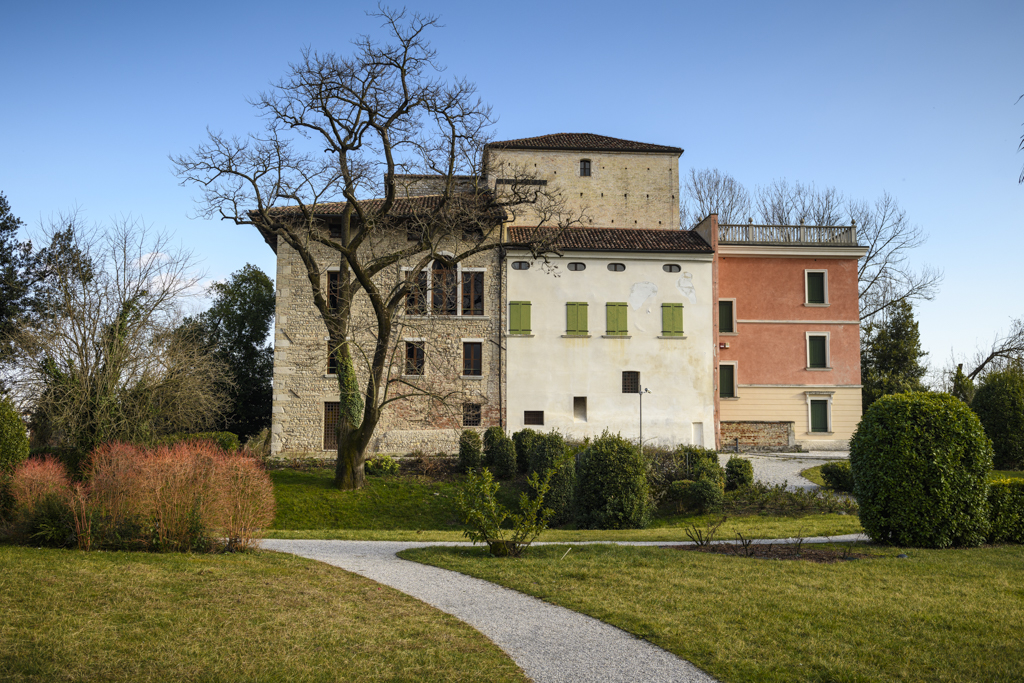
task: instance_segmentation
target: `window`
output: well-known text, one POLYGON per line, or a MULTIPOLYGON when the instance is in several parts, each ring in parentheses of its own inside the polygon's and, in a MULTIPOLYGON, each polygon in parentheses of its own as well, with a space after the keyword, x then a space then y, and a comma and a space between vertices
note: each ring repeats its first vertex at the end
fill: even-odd
POLYGON ((587 177, 591 176, 591 160, 584 159, 580 161, 580 177, 587 177))
POLYGON ((830 431, 828 421, 828 412, 829 401, 824 399, 813 399, 809 401, 810 407, 810 431, 813 433, 826 433, 830 431))
POLYGON ((640 373, 637 371, 622 371, 622 393, 629 394, 640 392, 640 373))
POLYGON ((609 336, 626 336, 628 333, 627 318, 627 304, 623 302, 606 303, 606 334, 609 336))
POLYGON ((455 315, 457 308, 456 290, 457 286, 457 271, 454 264, 446 264, 440 260, 434 260, 432 275, 432 312, 439 315, 455 315))
POLYGON ((587 397, 574 397, 573 402, 573 406, 574 420, 580 422, 587 422, 587 397))
POLYGON ((482 418, 481 404, 467 403, 463 405, 463 419, 462 424, 467 427, 474 426, 481 426, 482 418))
POLYGON ((827 298, 827 271, 805 271, 806 280, 805 287, 806 303, 814 305, 824 305, 828 303, 827 298))
POLYGON ((511 265, 513 270, 529 270, 530 266, 529 262, 525 261, 514 261, 511 265))
POLYGON ((467 272, 463 271, 462 298, 462 315, 471 315, 482 316, 484 313, 484 272, 467 272))
POLYGON ((420 341, 406 341, 406 348, 405 375, 425 375, 424 348, 424 342, 420 341))
POLYGON ((325 402, 324 407, 324 427, 323 450, 336 450, 338 446, 337 437, 337 428, 340 412, 340 402, 325 402))
POLYGON ((681 271, 681 267, 676 264, 666 264, 662 266, 664 271, 670 273, 677 273, 681 271))
POLYGON ((418 225, 409 225, 406 230, 407 234, 407 241, 414 242, 419 242, 422 238, 423 234, 422 227, 418 225))
POLYGON ((625 269, 625 265, 621 263, 609 263, 607 267, 609 271, 616 272, 623 272, 625 269))
POLYGON ((524 411, 524 425, 529 425, 544 426, 544 411, 524 411))
POLYGON ((330 310, 334 311, 338 310, 341 275, 339 271, 330 271, 327 273, 328 279, 328 306, 330 310))
POLYGON ((335 354, 336 349, 338 348, 336 344, 328 341, 327 348, 327 375, 336 375, 338 370, 338 365, 337 358, 335 354))
POLYGON ((406 313, 409 315, 427 315, 427 305, 428 280, 426 271, 421 271, 414 279, 406 299, 406 313))
POLYGON ((719 384, 720 398, 736 398, 735 373, 735 364, 720 364, 719 384))
POLYGON ((588 304, 584 302, 568 302, 566 305, 566 336, 587 336, 588 332, 588 304))
POLYGON ((463 375, 468 376, 482 376, 482 342, 464 342, 463 346, 464 350, 464 356, 463 375))
POLYGON ((582 271, 586 269, 586 265, 581 262, 570 262, 566 268, 570 271, 582 271))
POLYGON ((807 368, 828 368, 828 334, 815 334, 807 333, 807 368))
POLYGON ((683 307, 681 303, 666 303, 662 305, 662 336, 683 336, 683 307))
POLYGON ((509 334, 517 334, 528 335, 531 331, 531 303, 522 301, 513 301, 509 303, 509 334))
POLYGON ((734 300, 719 300, 719 332, 726 334, 736 334, 736 326, 734 316, 734 300))

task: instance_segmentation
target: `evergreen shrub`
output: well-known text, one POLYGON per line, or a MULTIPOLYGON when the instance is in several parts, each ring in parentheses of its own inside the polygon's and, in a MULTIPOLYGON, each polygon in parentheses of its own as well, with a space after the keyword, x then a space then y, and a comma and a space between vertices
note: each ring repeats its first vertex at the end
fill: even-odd
POLYGON ((529 473, 543 478, 549 470, 553 470, 545 503, 554 511, 549 522, 553 525, 562 525, 572 520, 576 479, 575 460, 568 451, 563 437, 556 430, 546 434, 538 433, 533 437, 530 458, 529 473))
POLYGON ((12 475, 17 467, 27 459, 29 454, 29 441, 25 425, 13 404, 9 398, 2 398, 0 402, 0 475, 12 475))
POLYGON ((500 426, 492 426, 485 430, 483 437, 483 464, 488 467, 493 465, 494 461, 493 457, 495 444, 503 438, 507 438, 504 431, 500 426))
POLYGON ((715 450, 689 445, 681 445, 672 450, 661 448, 645 448, 644 455, 648 462, 649 485, 654 499, 659 500, 669 493, 669 488, 673 482, 697 480, 701 475, 725 482, 725 473, 718 465, 718 455, 715 450))
POLYGON ((988 500, 990 511, 990 520, 989 543, 1024 543, 1024 479, 1005 479, 992 482, 989 489, 988 500))
POLYGON ((689 482, 682 494, 682 501, 685 507, 699 513, 705 513, 718 511, 722 509, 724 501, 724 489, 715 482, 709 479, 701 479, 701 480, 689 482))
POLYGON ((992 446, 977 416, 961 401, 947 394, 907 393, 884 396, 873 403, 864 415, 850 442, 850 462, 854 480, 854 493, 860 508, 860 521, 868 535, 876 542, 902 546, 939 548, 977 546, 988 536, 988 474, 992 468, 992 446))
POLYGON ((532 449, 534 440, 537 436, 537 432, 529 428, 525 428, 513 434, 512 438, 515 448, 518 473, 526 473, 529 467, 532 449))
POLYGON ((725 490, 730 491, 749 486, 753 484, 754 480, 753 466, 750 460, 734 456, 728 460, 726 467, 725 482, 725 490))
POLYGON ((1012 366, 1004 370, 989 373, 985 377, 981 387, 977 389, 970 406, 978 416, 993 446, 995 468, 1002 470, 1024 470, 1024 369, 1018 366, 1012 366))
POLYGON ((398 474, 400 468, 399 463, 389 456, 384 454, 378 454, 366 460, 364 467, 365 474, 371 476, 390 476, 398 474))
POLYGON ((458 458, 460 471, 467 472, 480 468, 483 462, 481 438, 479 433, 470 429, 462 430, 459 441, 459 449, 458 458))
POLYGON ((492 447, 491 465, 495 471, 495 475, 500 479, 505 480, 515 477, 517 470, 517 455, 513 441, 502 432, 496 437, 492 447))
POLYGON ((849 461, 835 461, 826 463, 822 465, 820 470, 822 478, 828 487, 835 491, 852 493, 854 489, 854 482, 852 470, 849 461))
POLYGON ((600 438, 596 439, 581 453, 577 471, 576 510, 576 520, 578 528, 607 529, 645 528, 649 523, 652 511, 650 492, 647 477, 647 465, 637 446, 618 435, 605 431, 600 438))

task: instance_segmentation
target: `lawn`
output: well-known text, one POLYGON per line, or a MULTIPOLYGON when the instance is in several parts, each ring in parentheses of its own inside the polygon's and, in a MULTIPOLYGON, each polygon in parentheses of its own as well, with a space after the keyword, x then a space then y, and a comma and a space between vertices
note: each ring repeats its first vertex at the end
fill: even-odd
MULTIPOLYGON (((821 465, 800 471, 801 476, 820 486, 824 487, 825 483, 821 475, 821 465)), ((992 481, 1008 478, 1024 478, 1024 472, 1020 471, 1007 471, 993 470, 989 475, 989 480, 992 481)))
MULTIPOLYGON (((432 481, 419 476, 367 477, 365 487, 357 491, 342 491, 332 487, 333 473, 327 470, 297 471, 271 470, 277 504, 277 516, 266 538, 281 538, 417 541, 458 541, 464 539, 453 505, 457 484, 450 481, 432 481)), ((737 531, 748 537, 774 538, 863 533, 856 515, 814 514, 798 516, 749 514, 730 517, 719 531, 719 538, 735 538, 737 531)), ((686 527, 707 525, 708 516, 665 514, 655 518, 650 527, 642 530, 604 531, 553 529, 545 531, 539 540, 551 542, 570 542, 604 540, 648 541, 687 540, 686 527)), ((506 505, 513 505, 520 491, 514 486, 503 485, 498 495, 506 505)))
POLYGON ((1014 681, 1024 679, 1024 590, 1024 548, 1018 546, 936 551, 866 547, 873 558, 827 564, 718 555, 650 547, 582 546, 544 546, 531 548, 522 559, 494 559, 478 548, 430 548, 402 552, 402 557, 479 577, 590 615, 650 641, 690 661, 724 681, 875 681, 880 680, 983 681, 1014 681))
POLYGON ((0 680, 9 681, 509 681, 527 680, 509 657, 471 627, 402 593, 327 565, 276 553, 208 555, 82 552, 0 546, 0 604, 4 605, 0 628, 0 680))

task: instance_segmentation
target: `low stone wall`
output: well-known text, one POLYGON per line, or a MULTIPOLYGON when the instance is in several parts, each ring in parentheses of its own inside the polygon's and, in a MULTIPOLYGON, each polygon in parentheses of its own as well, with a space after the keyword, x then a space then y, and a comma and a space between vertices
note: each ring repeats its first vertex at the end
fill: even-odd
POLYGON ((790 449, 796 446, 796 442, 793 422, 745 421, 734 421, 730 422, 722 421, 721 426, 721 450, 726 451, 735 449, 738 442, 738 450, 742 452, 755 451, 777 451, 790 449))

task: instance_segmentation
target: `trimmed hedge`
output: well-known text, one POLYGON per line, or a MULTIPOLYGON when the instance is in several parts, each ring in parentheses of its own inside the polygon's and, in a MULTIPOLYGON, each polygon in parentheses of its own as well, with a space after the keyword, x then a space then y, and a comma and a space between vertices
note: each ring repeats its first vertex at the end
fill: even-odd
POLYGON ((488 467, 494 465, 494 447, 502 438, 506 438, 504 430, 498 426, 491 426, 484 431, 483 438, 483 464, 488 467))
POLYGON ((576 509, 576 521, 579 528, 608 529, 644 528, 649 524, 652 513, 646 463, 638 448, 618 434, 613 435, 606 431, 581 453, 577 470, 576 509))
POLYGON ((995 468, 1002 470, 1015 470, 1024 469, 1024 371, 1017 367, 1011 367, 1004 370, 993 372, 985 376, 983 384, 976 392, 971 403, 971 408, 978 416, 993 446, 995 468))
POLYGON ((859 505, 861 525, 875 542, 904 546, 940 548, 978 546, 988 537, 988 473, 992 468, 992 446, 977 416, 961 401, 947 394, 907 393, 882 397, 872 404, 864 415, 850 442, 850 462, 854 479, 854 493, 859 505))
POLYGON ((529 467, 533 443, 538 434, 536 431, 529 428, 525 428, 515 433, 512 437, 516 454, 517 469, 519 473, 526 473, 529 467))
POLYGON ((496 437, 491 450, 491 465, 494 470, 496 476, 500 479, 505 480, 513 478, 517 472, 517 463, 515 447, 513 441, 502 432, 496 437))
POLYGON ((575 459, 568 453, 564 439, 556 430, 546 434, 537 433, 532 442, 529 465, 529 474, 537 473, 541 478, 550 468, 555 468, 545 499, 545 506, 554 511, 550 521, 550 525, 561 525, 571 521, 573 514, 576 474, 575 459))
POLYGON ((734 456, 728 460, 725 470, 725 490, 730 491, 749 486, 754 483, 754 477, 753 466, 750 460, 734 456))
POLYGON ((459 446, 458 459, 460 472, 468 472, 479 468, 483 465, 483 460, 481 438, 478 432, 470 429, 462 430, 459 441, 459 446))
POLYGON ((988 500, 990 511, 990 520, 989 543, 1024 543, 1024 479, 1005 479, 992 482, 989 489, 988 500))
POLYGON ((854 480, 852 470, 849 461, 837 461, 833 462, 828 462, 821 466, 820 470, 822 478, 828 487, 835 491, 852 493, 854 489, 854 480))

